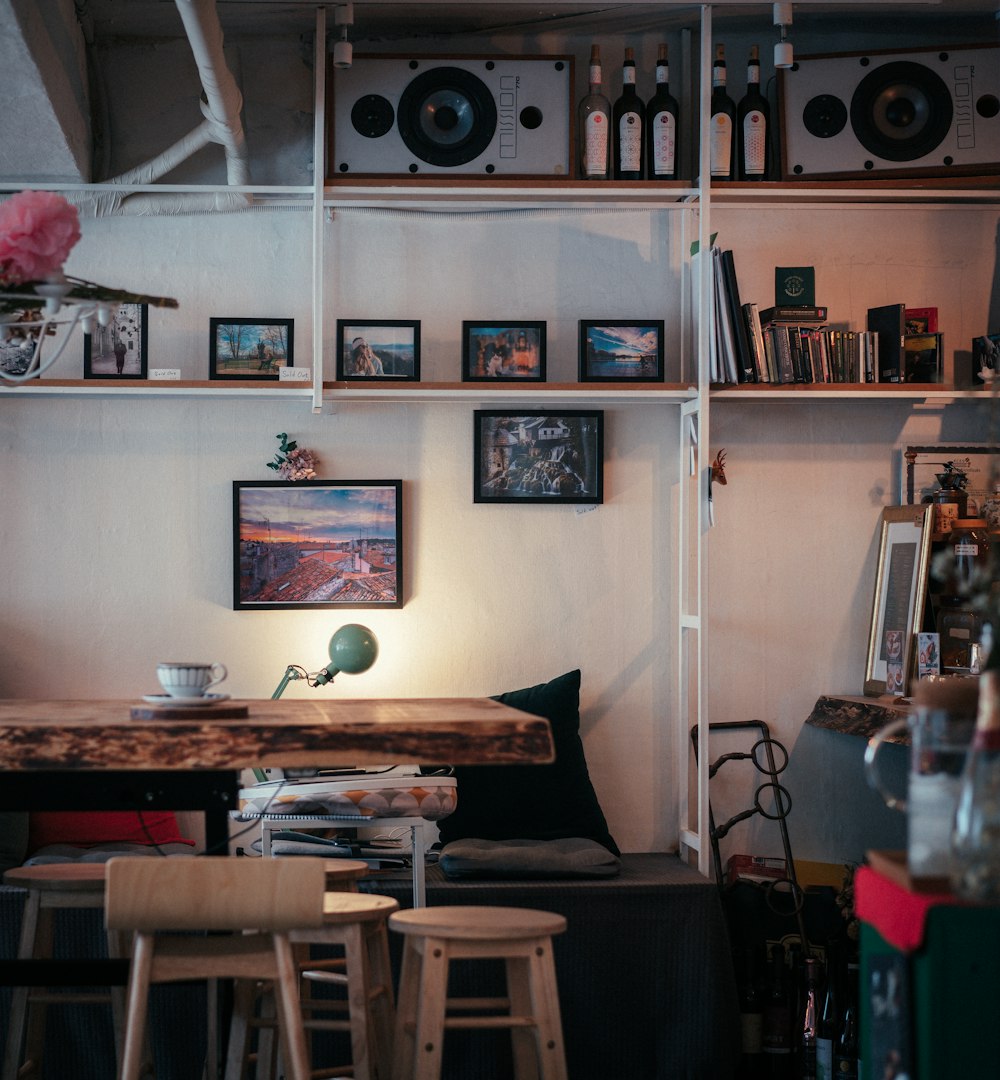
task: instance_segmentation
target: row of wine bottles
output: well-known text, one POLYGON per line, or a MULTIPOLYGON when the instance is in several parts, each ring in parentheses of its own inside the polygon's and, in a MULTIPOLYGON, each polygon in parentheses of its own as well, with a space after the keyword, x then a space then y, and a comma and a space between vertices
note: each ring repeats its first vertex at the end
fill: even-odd
MULTIPOLYGON (((653 97, 645 104, 637 92, 634 49, 626 47, 624 53, 621 94, 612 105, 602 91, 603 77, 599 44, 591 47, 588 94, 580 101, 578 121, 579 156, 578 178, 592 180, 678 180, 680 134, 678 101, 669 91, 668 47, 660 44, 656 65, 656 88, 653 97)), ((768 103, 760 88, 760 66, 758 46, 751 46, 748 65, 746 93, 737 106, 727 92, 724 45, 716 45, 713 68, 710 128, 711 177, 722 180, 767 180, 770 145, 770 120, 768 103)))

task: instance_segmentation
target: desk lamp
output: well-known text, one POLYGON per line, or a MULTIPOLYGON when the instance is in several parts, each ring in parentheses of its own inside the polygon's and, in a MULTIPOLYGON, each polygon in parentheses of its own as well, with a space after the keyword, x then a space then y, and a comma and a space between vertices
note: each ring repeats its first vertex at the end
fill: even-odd
POLYGON ((309 673, 299 665, 289 665, 272 696, 272 700, 280 698, 290 681, 305 679, 310 686, 321 686, 333 681, 336 675, 342 672, 350 674, 362 673, 373 665, 378 655, 378 641, 371 630, 359 624, 346 624, 335 632, 330 640, 328 650, 331 662, 318 672, 309 673))

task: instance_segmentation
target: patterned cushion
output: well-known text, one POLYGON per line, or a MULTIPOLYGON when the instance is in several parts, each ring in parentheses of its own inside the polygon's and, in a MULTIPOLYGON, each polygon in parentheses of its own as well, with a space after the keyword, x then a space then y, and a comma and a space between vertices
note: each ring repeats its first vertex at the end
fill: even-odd
POLYGON ((443 819, 454 811, 457 799, 455 778, 448 776, 378 776, 353 775, 348 778, 321 777, 313 779, 268 781, 239 791, 239 818, 245 820, 264 814, 305 816, 314 815, 333 815, 371 818, 418 817, 434 821, 443 819))

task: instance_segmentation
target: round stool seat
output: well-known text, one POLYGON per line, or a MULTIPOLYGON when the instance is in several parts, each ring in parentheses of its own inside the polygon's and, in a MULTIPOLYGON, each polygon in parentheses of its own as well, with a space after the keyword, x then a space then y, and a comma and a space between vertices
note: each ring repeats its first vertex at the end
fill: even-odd
POLYGON ((4 872, 3 879, 5 884, 28 889, 36 889, 44 891, 89 891, 102 892, 104 887, 106 867, 104 863, 78 863, 74 862, 15 867, 4 872))
POLYGON ((369 871, 368 864, 361 860, 337 858, 323 859, 326 876, 326 889, 336 889, 341 888, 356 889, 356 883, 359 879, 368 875, 369 871))
MULTIPOLYGON (((395 899, 384 895, 343 892, 328 892, 324 895, 323 926, 331 926, 345 923, 379 921, 397 911, 399 904, 395 899)), ((310 932, 304 931, 302 936, 307 937, 310 932)), ((299 931, 292 931, 293 938, 299 931)))
POLYGON ((514 940, 559 934, 565 931, 567 924, 565 917, 556 913, 526 908, 494 906, 464 906, 459 905, 424 908, 401 911, 390 916, 389 924, 392 929, 404 934, 415 934, 453 939, 482 940, 514 940))

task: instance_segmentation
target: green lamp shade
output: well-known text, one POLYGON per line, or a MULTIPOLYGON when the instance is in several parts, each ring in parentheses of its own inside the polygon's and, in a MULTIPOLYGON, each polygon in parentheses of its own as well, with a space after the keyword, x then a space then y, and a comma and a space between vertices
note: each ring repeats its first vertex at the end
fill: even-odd
POLYGON ((372 666, 377 658, 379 649, 377 640, 371 630, 359 624, 346 624, 335 632, 329 643, 330 670, 333 675, 339 672, 354 674, 363 672, 372 666))

